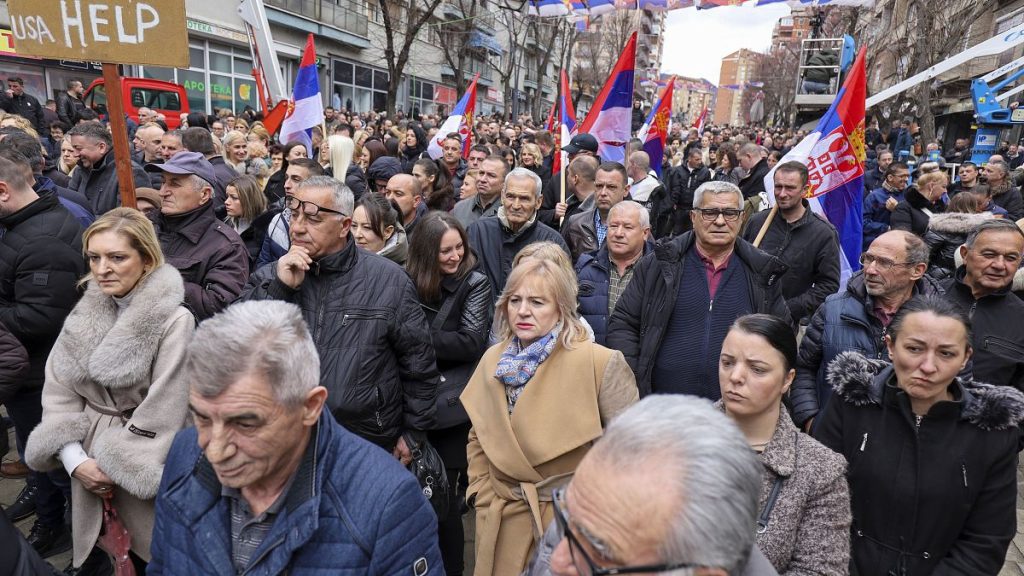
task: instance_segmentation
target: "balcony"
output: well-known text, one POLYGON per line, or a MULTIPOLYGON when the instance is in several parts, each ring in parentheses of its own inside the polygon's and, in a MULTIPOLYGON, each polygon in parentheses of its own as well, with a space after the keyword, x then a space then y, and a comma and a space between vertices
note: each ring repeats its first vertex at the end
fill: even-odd
POLYGON ((357 48, 368 48, 370 44, 368 38, 368 21, 365 3, 359 0, 265 0, 268 21, 320 36, 325 36, 357 48))
POLYGON ((459 7, 453 4, 447 2, 443 2, 441 6, 441 13, 444 18, 449 19, 459 19, 463 18, 463 13, 459 7))

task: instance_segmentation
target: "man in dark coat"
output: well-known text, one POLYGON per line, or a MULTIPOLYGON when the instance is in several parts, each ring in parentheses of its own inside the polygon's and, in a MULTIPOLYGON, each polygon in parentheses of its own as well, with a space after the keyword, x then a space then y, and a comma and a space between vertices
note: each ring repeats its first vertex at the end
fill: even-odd
MULTIPOLYGON (((795 326, 811 315, 826 298, 838 290, 840 277, 840 260, 838 238, 834 226, 811 210, 803 196, 807 186, 808 174, 806 166, 800 162, 790 161, 778 165, 774 174, 774 194, 778 209, 759 247, 762 251, 777 257, 788 266, 788 270, 781 280, 781 290, 795 326)), ((770 212, 763 211, 752 215, 742 237, 749 242, 754 242, 770 212)))
MULTIPOLYGON (((23 454, 25 442, 29 434, 42 418, 41 398, 46 360, 59 334, 65 319, 78 300, 77 283, 85 271, 81 240, 82 229, 77 220, 62 206, 54 193, 37 194, 32 187, 34 180, 29 160, 11 147, 2 147, 0 151, 0 226, 5 232, 0 238, 0 321, 25 347, 29 355, 30 367, 17 392, 5 400, 6 409, 13 421, 19 454, 23 454)), ((41 555, 48 556, 70 548, 70 533, 64 522, 65 497, 54 479, 61 478, 65 484, 68 477, 61 471, 52 474, 32 473, 28 485, 15 503, 5 511, 8 517, 22 518, 36 511, 37 517, 28 540, 41 555)), ((3 463, 3 471, 9 469, 13 463, 3 463)))
POLYGON ((608 347, 621 351, 635 374, 641 397, 654 393, 685 393, 713 399, 719 399, 718 360, 722 342, 735 319, 749 313, 768 313, 789 320, 790 314, 781 293, 779 280, 787 267, 777 258, 764 253, 738 237, 743 200, 738 187, 727 182, 708 182, 697 189, 691 219, 695 230, 660 243, 637 263, 632 280, 617 303, 609 323, 608 347))
POLYGON ((67 90, 58 95, 56 101, 58 119, 69 127, 73 127, 78 123, 80 110, 86 107, 82 99, 85 89, 82 82, 78 80, 70 80, 67 84, 67 90))
POLYGON ((497 212, 501 204, 500 199, 502 187, 509 170, 509 166, 505 159, 497 155, 491 155, 480 162, 479 172, 476 183, 477 194, 469 198, 462 199, 455 204, 452 213, 463 226, 468 229, 472 224, 481 219, 494 216, 497 212))
POLYGON ((8 89, 0 93, 0 110, 24 117, 33 124, 39 134, 47 134, 49 131, 44 119, 43 107, 37 98, 25 92, 24 87, 24 80, 19 77, 10 77, 8 81, 8 89))
MULTIPOLYGON (((560 227, 557 206, 561 201, 562 195, 561 177, 553 173, 551 178, 543 188, 543 202, 538 214, 539 220, 550 227, 557 229, 560 227)), ((569 143, 563 146, 561 150, 566 152, 569 165, 578 157, 584 155, 594 156, 598 160, 597 164, 601 163, 598 155, 599 143, 592 134, 582 133, 573 137, 569 143)), ((568 190, 565 196, 567 202, 569 202, 568 190)))
MULTIPOLYGON (((74 127, 69 133, 71 143, 79 156, 79 164, 68 187, 84 195, 89 201, 92 214, 101 215, 120 205, 120 191, 111 136, 105 127, 97 122, 85 122, 74 127)), ((132 177, 137 188, 152 186, 149 177, 137 163, 132 162, 132 177)))
POLYGON ((403 458, 408 456, 408 447, 401 437, 403 433, 429 430, 435 419, 434 401, 439 380, 430 333, 412 281, 402 268, 387 259, 358 248, 350 233, 354 200, 350 191, 332 177, 314 176, 292 190, 291 249, 278 260, 257 270, 246 287, 243 300, 283 299, 300 305, 319 352, 323 385, 329 389, 328 406, 337 420, 352 432, 403 458))
POLYGON ((1013 386, 1024 392, 1024 303, 1011 292, 1012 282, 1024 252, 1024 236, 1018 226, 1010 220, 994 219, 979 224, 967 237, 965 244, 959 248, 964 265, 957 269, 954 277, 944 281, 943 286, 947 297, 971 313, 973 337, 972 373, 975 380, 989 384, 1013 386))
POLYGON ((746 175, 740 180, 739 184, 744 200, 765 192, 764 178, 771 169, 767 164, 767 159, 762 156, 761 147, 753 143, 746 143, 737 151, 737 158, 741 167, 746 171, 746 175))
POLYGON ((479 219, 468 228, 469 240, 479 259, 478 267, 490 280, 495 296, 500 296, 512 267, 512 260, 522 248, 534 242, 549 241, 557 243, 569 256, 569 249, 562 237, 558 232, 538 221, 537 212, 542 202, 541 189, 541 178, 527 168, 518 168, 508 173, 501 194, 501 205, 496 216, 479 219))
POLYGON ((180 271, 185 285, 185 305, 200 322, 224 309, 240 295, 249 275, 249 256, 245 244, 232 228, 215 217, 212 199, 215 174, 209 162, 198 152, 180 152, 164 163, 147 165, 146 170, 163 172, 163 184, 160 190, 162 201, 160 216, 155 224, 166 261, 180 271))
POLYGON ((680 234, 693 228, 688 215, 690 210, 693 206, 693 199, 696 189, 702 184, 711 180, 711 171, 703 164, 701 151, 699 146, 686 152, 686 161, 674 169, 670 178, 670 193, 675 210, 674 215, 674 234, 680 234))
POLYGON ((992 161, 983 166, 981 171, 991 192, 994 203, 1003 208, 1008 212, 1010 219, 1015 220, 1024 218, 1024 200, 1019 189, 1013 185, 1010 175, 1010 170, 1006 162, 992 161))
POLYGON ((213 144, 213 136, 206 128, 191 127, 181 132, 181 142, 184 149, 202 154, 213 166, 217 181, 211 183, 214 187, 214 211, 219 220, 226 216, 226 209, 224 205, 227 197, 226 188, 231 181, 240 175, 232 167, 228 166, 222 154, 218 154, 213 144))
POLYGON ((603 246, 608 233, 609 210, 628 195, 628 180, 624 166, 617 162, 604 162, 599 167, 595 175, 592 207, 569 218, 562 227, 561 233, 570 250, 573 262, 577 261, 582 254, 596 250, 603 246))

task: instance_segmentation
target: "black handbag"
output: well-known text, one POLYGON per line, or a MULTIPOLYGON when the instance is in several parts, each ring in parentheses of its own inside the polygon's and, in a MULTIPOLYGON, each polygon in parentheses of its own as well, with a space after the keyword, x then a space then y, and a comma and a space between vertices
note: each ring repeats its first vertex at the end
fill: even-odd
POLYGON ((439 521, 443 521, 447 517, 449 510, 449 492, 451 488, 447 477, 445 465, 435 448, 421 435, 420 439, 414 438, 407 432, 403 437, 413 456, 408 468, 414 475, 419 483, 424 496, 431 504, 439 521))

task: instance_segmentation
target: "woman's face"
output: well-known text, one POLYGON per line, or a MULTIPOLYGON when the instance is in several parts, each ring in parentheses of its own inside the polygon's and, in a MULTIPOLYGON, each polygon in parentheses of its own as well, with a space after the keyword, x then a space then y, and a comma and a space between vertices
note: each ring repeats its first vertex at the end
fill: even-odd
POLYGON ((301 158, 307 158, 307 154, 305 146, 295 146, 288 152, 287 159, 290 162, 296 159, 301 158))
POLYGON ((319 160, 323 163, 329 163, 330 159, 330 150, 329 143, 326 139, 320 144, 319 151, 319 160))
POLYGON ((133 290, 145 272, 146 266, 140 253, 131 246, 127 238, 113 231, 106 231, 92 235, 89 240, 86 253, 89 263, 90 270, 104 295, 122 297, 133 290))
POLYGON ((230 185, 226 187, 226 195, 225 204, 226 212, 229 217, 238 218, 242 217, 243 212, 238 190, 235 186, 230 185))
MULTIPOLYGON (((366 137, 373 136, 375 133, 375 129, 373 125, 368 125, 364 128, 366 135, 366 137)), ((365 138, 364 137, 363 142, 365 142, 365 138)))
POLYGON ((515 159, 515 155, 512 153, 510 153, 505 155, 505 160, 508 162, 509 166, 514 168, 516 166, 515 159))
POLYGON ((533 166, 535 159, 533 153, 524 149, 521 153, 521 162, 522 166, 527 167, 533 166))
POLYGON ((416 147, 417 143, 416 136, 414 131, 410 129, 406 131, 405 145, 410 148, 416 147))
POLYGON ((531 277, 523 280, 518 288, 512 292, 507 302, 507 308, 508 320, 513 332, 520 340, 522 346, 527 346, 551 332, 560 319, 561 315, 552 293, 544 280, 536 277, 531 277))
POLYGON ((368 149, 364 148, 361 153, 359 158, 359 162, 360 166, 364 169, 364 171, 368 168, 370 161, 370 153, 368 149))
POLYGON ((934 202, 941 198, 946 191, 945 181, 942 178, 933 182, 927 187, 926 196, 930 202, 934 202))
POLYGON ((931 402, 944 399, 949 386, 958 373, 964 368, 971 354, 966 331, 962 323, 952 318, 938 316, 930 312, 915 312, 906 316, 896 338, 886 335, 886 341, 899 387, 913 400, 931 402))
POLYGON ((729 332, 722 345, 719 364, 719 377, 722 400, 728 414, 735 418, 747 418, 757 416, 778 408, 782 397, 789 388, 795 376, 795 369, 786 369, 783 355, 762 336, 745 332, 734 328, 729 332))
POLYGON ((67 141, 63 141, 61 147, 61 157, 64 164, 70 168, 76 165, 78 161, 78 156, 71 144, 67 141))
POLYGON ((466 177, 463 182, 460 188, 460 198, 463 199, 469 198, 475 195, 477 191, 476 184, 477 178, 466 177))
POLYGON ((723 154, 720 158, 719 165, 725 170, 730 170, 733 168, 730 160, 728 155, 723 154))
POLYGON ((248 156, 248 150, 246 141, 242 140, 234 141, 229 148, 230 154, 233 161, 237 163, 245 161, 248 156))
POLYGON ((424 194, 429 194, 433 189, 434 176, 428 175, 423 167, 419 165, 415 165, 413 168, 413 175, 419 183, 424 194))
POLYGON ((445 232, 440 241, 439 254, 439 267, 443 275, 450 275, 456 273, 464 257, 465 249, 461 236, 457 230, 450 229, 445 232))
POLYGON ((272 165, 271 166, 273 172, 279 171, 283 164, 283 153, 277 152, 272 155, 271 158, 272 165))
MULTIPOLYGON (((381 238, 373 229, 364 207, 360 206, 355 208, 352 219, 352 233, 357 245, 369 251, 376 253, 383 249, 386 242, 386 238, 381 238)), ((390 237, 388 230, 385 230, 385 234, 390 237)))

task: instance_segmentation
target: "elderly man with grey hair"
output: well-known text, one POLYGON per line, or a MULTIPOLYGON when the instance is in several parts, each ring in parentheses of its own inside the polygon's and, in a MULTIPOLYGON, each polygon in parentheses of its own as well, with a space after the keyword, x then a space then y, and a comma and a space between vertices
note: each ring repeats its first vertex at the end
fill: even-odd
POLYGON ((178 434, 168 455, 158 496, 149 574, 320 574, 324 572, 370 574, 433 574, 442 571, 436 531, 436 517, 413 476, 390 457, 342 427, 324 409, 329 393, 322 385, 317 347, 298 306, 281 302, 265 301, 237 304, 200 325, 188 347, 183 368, 189 387, 189 407, 196 426, 178 434))
POLYGON ((743 198, 738 186, 726 182, 714 181, 703 184, 696 189, 690 216, 694 229, 661 244, 636 264, 631 281, 619 299, 609 321, 607 345, 622 352, 635 374, 641 397, 654 393, 679 393, 700 396, 715 400, 719 399, 718 359, 723 341, 732 323, 740 316, 752 313, 769 313, 789 321, 791 316, 781 293, 779 278, 788 268, 780 260, 761 251, 739 237, 743 198))
POLYGON ((315 340, 320 359, 321 381, 330 393, 326 402, 336 419, 349 430, 383 448, 408 464, 412 450, 434 423, 436 391, 439 379, 429 328, 411 279, 401 267, 385 258, 358 248, 350 232, 354 205, 353 191, 335 178, 315 175, 299 184, 285 199, 289 222, 290 249, 283 257, 258 269, 250 279, 242 298, 246 300, 282 300, 300 305, 315 340))
POLYGON ((527 576, 574 576, 603 573, 650 573, 695 576, 768 576, 778 574, 755 545, 755 529, 761 485, 762 466, 741 433, 726 416, 704 400, 682 396, 658 396, 642 400, 615 418, 579 465, 570 484, 554 493, 555 519, 546 532, 527 576))
POLYGON ((500 296, 512 267, 512 260, 522 248, 534 242, 547 241, 558 243, 569 256, 568 247, 560 234, 537 219, 537 212, 543 200, 541 179, 537 174, 527 168, 516 168, 506 175, 501 195, 501 204, 496 215, 478 220, 468 227, 469 240, 478 257, 480 268, 490 280, 496 297, 500 296))

